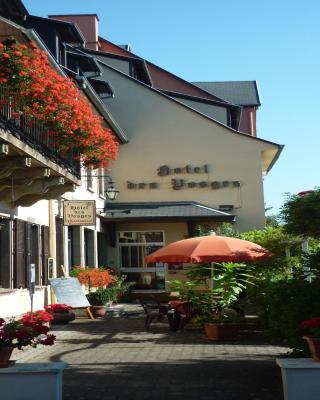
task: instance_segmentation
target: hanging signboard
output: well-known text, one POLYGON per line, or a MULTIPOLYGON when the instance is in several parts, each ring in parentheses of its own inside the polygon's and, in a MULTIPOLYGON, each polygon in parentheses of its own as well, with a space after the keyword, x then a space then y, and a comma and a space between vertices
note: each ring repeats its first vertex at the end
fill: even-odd
POLYGON ((89 226, 91 225, 96 226, 96 209, 95 200, 88 200, 84 201, 78 200, 74 200, 70 201, 64 201, 63 212, 63 224, 66 225, 89 226))

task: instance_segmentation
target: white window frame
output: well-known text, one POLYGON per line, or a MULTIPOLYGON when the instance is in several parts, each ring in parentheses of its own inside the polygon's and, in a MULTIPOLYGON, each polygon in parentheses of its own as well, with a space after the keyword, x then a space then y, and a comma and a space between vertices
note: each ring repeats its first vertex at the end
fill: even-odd
POLYGON ((89 167, 86 167, 86 190, 92 192, 94 192, 94 176, 93 169, 89 167))
POLYGON ((97 188, 99 197, 103 199, 106 199, 106 191, 108 187, 108 182, 109 184, 107 169, 103 167, 102 167, 97 170, 98 183, 98 187, 97 188))
POLYGON ((145 267, 129 268, 125 268, 120 265, 121 261, 121 247, 129 247, 145 245, 156 246, 162 245, 163 248, 166 242, 165 239, 165 233, 162 229, 154 230, 125 230, 117 231, 117 247, 118 253, 119 267, 122 272, 137 272, 141 273, 148 272, 156 272, 157 270, 162 271, 165 269, 165 265, 162 263, 156 263, 156 267, 145 267), (144 233, 161 232, 163 236, 163 242, 144 242, 122 243, 120 241, 120 233, 124 232, 137 233, 144 233))

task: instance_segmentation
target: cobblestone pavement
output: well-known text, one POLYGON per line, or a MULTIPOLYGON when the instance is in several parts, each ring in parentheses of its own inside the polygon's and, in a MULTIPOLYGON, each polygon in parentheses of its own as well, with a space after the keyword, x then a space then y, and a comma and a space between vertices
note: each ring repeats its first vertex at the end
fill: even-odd
POLYGON ((64 373, 64 400, 74 399, 81 400, 143 400, 147 399, 167 400, 283 400, 280 370, 275 363, 275 358, 289 349, 265 344, 255 332, 242 332, 240 339, 236 342, 220 343, 207 341, 202 330, 190 327, 183 333, 169 331, 167 323, 154 323, 148 333, 144 329, 144 316, 138 306, 126 305, 127 316, 100 320, 77 319, 67 325, 60 325, 53 328, 58 340, 53 347, 40 347, 16 353, 16 359, 21 362, 65 361, 69 366, 64 373))

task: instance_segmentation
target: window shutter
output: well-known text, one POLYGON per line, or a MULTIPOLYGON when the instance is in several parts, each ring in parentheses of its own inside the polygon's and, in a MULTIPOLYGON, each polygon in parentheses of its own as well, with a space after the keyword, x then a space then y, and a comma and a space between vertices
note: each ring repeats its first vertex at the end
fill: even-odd
POLYGON ((26 275, 26 286, 29 287, 30 287, 30 273, 31 253, 31 233, 32 225, 29 223, 25 223, 25 263, 26 269, 25 267, 26 275))
POLYGON ((14 274, 14 287, 21 287, 25 288, 27 286, 26 255, 26 225, 25 221, 20 221, 22 220, 15 219, 14 224, 14 238, 13 242, 14 258, 14 266, 13 270, 14 274))
POLYGON ((48 268, 47 263, 48 265, 49 249, 49 227, 45 226, 41 226, 42 247, 42 285, 48 285, 48 268))
POLYGON ((0 230, 0 287, 7 288, 11 287, 11 257, 10 247, 11 241, 11 221, 7 220, 0 230))
POLYGON ((63 224, 63 220, 60 218, 56 217, 56 260, 57 272, 57 276, 63 276, 63 273, 60 266, 64 264, 64 245, 63 224))

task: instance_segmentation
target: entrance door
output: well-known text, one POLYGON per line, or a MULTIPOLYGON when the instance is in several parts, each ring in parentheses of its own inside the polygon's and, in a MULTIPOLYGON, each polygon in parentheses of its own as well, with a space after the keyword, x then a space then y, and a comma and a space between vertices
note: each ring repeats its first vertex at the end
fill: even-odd
POLYGON ((128 280, 136 282, 133 289, 140 290, 165 290, 165 269, 163 263, 152 263, 146 264, 144 261, 144 257, 164 246, 164 232, 160 231, 122 231, 118 233, 118 243, 120 266, 121 270, 128 278, 128 280))

